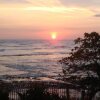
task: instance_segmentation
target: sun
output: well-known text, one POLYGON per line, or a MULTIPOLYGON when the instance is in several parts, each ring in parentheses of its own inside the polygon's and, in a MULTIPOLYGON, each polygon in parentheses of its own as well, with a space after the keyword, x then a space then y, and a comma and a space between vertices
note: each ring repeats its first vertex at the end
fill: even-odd
POLYGON ((57 32, 51 32, 51 37, 53 40, 57 39, 57 32))

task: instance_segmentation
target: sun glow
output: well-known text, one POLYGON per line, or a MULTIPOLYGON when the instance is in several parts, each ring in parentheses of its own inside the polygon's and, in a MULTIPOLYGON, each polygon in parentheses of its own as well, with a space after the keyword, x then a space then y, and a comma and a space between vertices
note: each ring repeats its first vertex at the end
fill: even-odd
POLYGON ((51 37, 54 41, 57 37, 57 33, 56 32, 52 32, 51 35, 51 37))

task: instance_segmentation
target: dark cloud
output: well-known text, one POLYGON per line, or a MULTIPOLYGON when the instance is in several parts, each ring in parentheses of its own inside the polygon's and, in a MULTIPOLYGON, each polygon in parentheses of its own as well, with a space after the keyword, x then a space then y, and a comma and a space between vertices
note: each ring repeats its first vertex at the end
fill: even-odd
POLYGON ((30 3, 26 0, 0 0, 0 3, 8 3, 6 4, 15 3, 30 3))
POLYGON ((84 7, 82 6, 87 7, 93 7, 93 6, 97 7, 98 6, 99 8, 100 4, 100 0, 59 0, 63 5, 72 6, 80 6, 84 7))
POLYGON ((95 17, 100 17, 100 14, 96 14, 96 15, 93 16, 95 17))

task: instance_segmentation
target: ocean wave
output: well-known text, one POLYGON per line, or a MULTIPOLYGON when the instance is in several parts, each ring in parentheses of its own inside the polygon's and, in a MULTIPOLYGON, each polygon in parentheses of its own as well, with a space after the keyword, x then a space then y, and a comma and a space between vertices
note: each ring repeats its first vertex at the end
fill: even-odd
POLYGON ((2 57, 3 56, 7 56, 5 57, 10 56, 28 56, 41 55, 51 55, 53 53, 35 53, 33 54, 18 54, 8 55, 10 54, 6 55, 0 55, 2 57))
POLYGON ((4 52, 6 50, 4 49, 0 49, 0 52, 4 52))

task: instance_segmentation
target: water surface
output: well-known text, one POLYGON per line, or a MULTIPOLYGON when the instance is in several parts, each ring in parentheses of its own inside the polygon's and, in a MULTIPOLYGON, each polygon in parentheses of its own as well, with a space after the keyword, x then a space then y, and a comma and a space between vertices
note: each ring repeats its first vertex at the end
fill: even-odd
POLYGON ((43 77, 50 76, 55 77, 62 73, 62 68, 57 61, 63 57, 68 56, 68 53, 73 46, 73 42, 72 41, 64 40, 57 41, 41 40, 0 40, 0 76, 5 75, 10 75, 23 76, 36 77, 45 76, 43 77))

